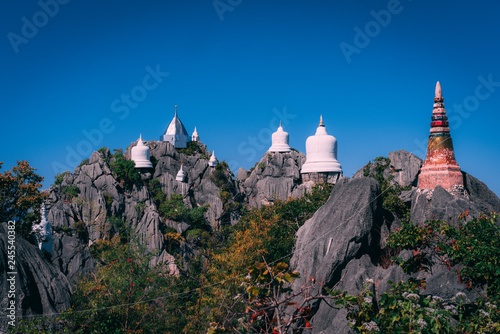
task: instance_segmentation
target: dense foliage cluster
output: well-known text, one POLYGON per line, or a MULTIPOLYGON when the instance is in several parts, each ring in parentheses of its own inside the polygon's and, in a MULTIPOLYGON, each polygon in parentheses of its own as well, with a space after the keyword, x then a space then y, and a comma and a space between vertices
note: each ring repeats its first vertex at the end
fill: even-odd
MULTIPOLYGON (((16 220, 16 232, 27 238, 31 232, 33 223, 40 220, 40 207, 47 195, 40 191, 42 184, 43 178, 35 173, 35 169, 29 165, 28 161, 18 161, 17 165, 10 170, 0 174, 0 222, 6 222, 10 220, 16 220)), ((4 162, 0 162, 0 169, 3 163, 4 162)))
POLYGON ((458 225, 438 220, 427 221, 421 224, 404 223, 400 230, 390 235, 388 241, 389 246, 413 251, 413 256, 405 260, 399 258, 395 259, 407 274, 431 270, 433 265, 440 263, 447 265, 449 269, 456 272, 458 281, 464 283, 468 289, 474 289, 480 296, 471 302, 462 291, 450 300, 444 300, 440 296, 425 295, 425 280, 410 279, 406 282, 392 283, 392 292, 382 294, 378 302, 372 291, 373 280, 368 280, 363 291, 355 297, 335 290, 331 294, 337 300, 337 304, 347 308, 351 327, 359 333, 500 333, 500 229, 497 224, 497 215, 493 213, 490 217, 484 215, 468 219, 468 211, 459 217, 460 221, 458 225))
POLYGON ((393 181, 394 177, 393 171, 390 166, 390 158, 378 157, 365 166, 363 172, 363 176, 368 177, 372 177, 380 183, 384 209, 395 213, 398 218, 400 218, 402 222, 410 222, 410 209, 399 197, 402 191, 411 189, 411 186, 404 187, 393 181))

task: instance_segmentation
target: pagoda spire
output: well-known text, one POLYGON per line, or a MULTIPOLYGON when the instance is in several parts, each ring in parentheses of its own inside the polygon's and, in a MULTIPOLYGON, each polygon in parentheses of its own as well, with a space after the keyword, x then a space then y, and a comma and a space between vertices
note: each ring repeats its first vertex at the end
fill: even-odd
POLYGON ((428 142, 427 155, 419 176, 418 185, 420 189, 434 189, 436 185, 440 185, 449 192, 455 194, 463 194, 463 177, 458 164, 455 159, 452 139, 450 135, 449 123, 443 101, 441 86, 438 80, 436 85, 433 112, 430 125, 431 127, 428 142))

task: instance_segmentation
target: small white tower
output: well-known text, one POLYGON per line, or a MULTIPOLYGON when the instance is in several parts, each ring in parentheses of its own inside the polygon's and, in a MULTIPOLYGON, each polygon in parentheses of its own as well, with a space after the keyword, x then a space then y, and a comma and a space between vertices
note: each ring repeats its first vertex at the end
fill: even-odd
POLYGON ((335 183, 338 178, 342 173, 342 169, 340 164, 337 160, 337 142, 336 138, 328 134, 327 132, 321 115, 319 125, 314 136, 307 137, 306 146, 306 160, 301 170, 302 178, 303 182, 312 181, 315 183, 335 183))
POLYGON ((199 142, 200 140, 200 138, 197 131, 196 126, 194 130, 194 131, 191 137, 191 141, 195 142, 199 142))
POLYGON ((290 152, 291 150, 290 146, 289 145, 289 134, 283 130, 280 120, 280 126, 279 126, 277 131, 272 134, 272 145, 269 149, 268 151, 271 152, 290 152))
POLYGON ((176 181, 183 182, 184 182, 185 178, 185 175, 182 167, 183 167, 181 163, 181 167, 176 176, 176 181))
POLYGON ((138 141, 136 146, 134 146, 131 150, 131 159, 135 164, 135 168, 153 168, 153 166, 150 160, 150 148, 144 144, 144 142, 142 139, 142 135, 140 135, 140 137, 138 141))
POLYGON ((46 217, 46 212, 45 205, 43 202, 41 210, 41 222, 33 226, 32 230, 38 243, 38 246, 40 250, 48 252, 50 254, 52 253, 53 243, 51 228, 51 226, 46 217))
POLYGON ((217 160, 215 156, 215 151, 213 151, 208 163, 209 166, 211 167, 215 167, 217 163, 217 160))

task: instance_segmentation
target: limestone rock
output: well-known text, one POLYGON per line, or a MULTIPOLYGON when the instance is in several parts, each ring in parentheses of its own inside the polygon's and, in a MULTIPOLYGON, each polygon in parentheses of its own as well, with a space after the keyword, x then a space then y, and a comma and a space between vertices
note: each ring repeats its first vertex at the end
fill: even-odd
POLYGON ((342 180, 336 185, 327 201, 298 231, 294 254, 291 260, 291 266, 305 277, 312 276, 330 286, 339 281, 341 272, 348 262, 366 251, 371 246, 371 232, 374 225, 380 226, 383 220, 379 185, 373 178, 360 178, 350 181, 342 180))
POLYGON ((66 275, 70 282, 74 282, 78 280, 78 276, 94 271, 96 264, 90 253, 89 247, 85 245, 75 236, 70 236, 64 233, 54 233, 53 236, 54 241, 52 255, 52 263, 58 267, 59 271, 66 275))
POLYGON ((407 185, 417 186, 417 176, 424 161, 412 153, 406 151, 401 149, 402 150, 390 152, 388 156, 391 162, 390 163, 391 168, 394 168, 395 176, 394 180, 402 186, 409 186, 407 185))
POLYGON ((285 153, 273 152, 267 152, 251 171, 243 177, 244 172, 239 170, 240 190, 243 195, 246 202, 252 207, 259 207, 271 203, 276 200, 285 200, 293 195, 300 196, 304 194, 307 186, 300 184, 300 170, 306 159, 305 154, 294 151, 285 153))
POLYGON ((412 193, 411 220, 414 222, 419 223, 429 219, 441 219, 454 221, 457 220, 458 215, 468 210, 470 214, 474 214, 496 212, 500 211, 500 199, 482 182, 467 173, 463 173, 465 182, 464 183, 467 196, 453 196, 440 186, 437 186, 433 191, 418 189, 412 193))
MULTIPOLYGON (((10 270, 8 264, 7 252, 8 248, 7 227, 3 222, 0 226, 0 306, 3 313, 6 309, 9 301, 8 296, 10 285, 7 279, 12 276, 7 273, 13 271, 18 273, 15 276, 16 287, 15 298, 17 311, 17 320, 23 315, 48 314, 62 312, 70 307, 72 288, 70 283, 64 274, 59 271, 42 253, 36 246, 31 244, 19 236, 15 239, 16 253, 15 257, 16 265, 15 270, 10 270)), ((3 315, 0 319, 0 331, 6 330, 8 319, 3 315)))

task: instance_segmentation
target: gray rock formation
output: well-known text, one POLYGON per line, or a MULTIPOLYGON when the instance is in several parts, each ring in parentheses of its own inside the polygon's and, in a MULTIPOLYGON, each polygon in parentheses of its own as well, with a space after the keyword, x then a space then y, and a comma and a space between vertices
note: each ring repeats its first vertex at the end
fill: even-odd
MULTIPOLYGON (((176 150, 169 142, 146 142, 150 149, 155 168, 140 170, 141 179, 130 186, 118 181, 112 173, 111 164, 115 159, 108 149, 101 150, 92 154, 88 162, 74 169, 73 173, 66 173, 61 183, 50 188, 48 204, 48 218, 57 234, 55 242, 53 261, 66 276, 72 280, 79 275, 93 270, 95 266, 88 247, 100 239, 105 239, 117 232, 117 227, 112 224, 110 217, 117 217, 131 227, 140 242, 145 245, 147 250, 156 255, 151 264, 161 264, 163 260, 169 262, 170 272, 179 273, 172 260, 172 256, 165 251, 166 247, 163 232, 166 226, 175 228, 182 235, 191 227, 184 222, 165 221, 160 215, 147 185, 153 178, 158 180, 163 192, 168 196, 172 194, 179 194, 183 196, 186 207, 190 208, 207 205, 208 209, 205 216, 214 228, 224 223, 234 223, 239 217, 226 211, 219 195, 220 189, 215 183, 213 175, 216 168, 208 166, 208 161, 202 152, 206 152, 205 146, 201 145, 200 151, 176 150), (174 180, 182 164, 186 175, 184 183, 174 180), (68 189, 77 188, 77 196, 68 196, 68 189)), ((230 171, 223 169, 225 191, 235 200, 239 195, 237 186, 230 171)), ((130 157, 130 150, 136 143, 132 143, 124 154, 125 158, 130 157)), ((187 256, 193 252, 186 245, 187 256)))
MULTIPOLYGON (((402 186, 417 186, 420 169, 424 161, 412 153, 402 150, 390 152, 388 156, 390 161, 387 167, 383 171, 384 179, 392 175, 391 184, 398 184, 402 186)), ((368 168, 373 175, 375 172, 375 164, 385 164, 387 160, 377 158, 372 164, 372 161, 357 171, 353 177, 353 179, 361 177, 368 176, 366 172, 368 168)))
MULTIPOLYGON (((385 237, 401 225, 400 220, 392 213, 382 208, 379 185, 374 179, 361 177, 365 172, 361 168, 351 181, 343 180, 336 184, 328 201, 298 230, 294 254, 291 260, 291 267, 299 272, 302 278, 293 283, 293 288, 296 293, 310 276, 330 287, 353 294, 360 292, 366 279, 374 279, 374 292, 378 300, 383 292, 389 292, 388 280, 395 282, 409 278, 398 267, 391 266, 389 261, 384 262, 385 237)), ((453 219, 466 210, 472 213, 500 211, 500 199, 477 179, 464 172, 464 180, 467 196, 453 196, 439 186, 433 191, 423 191, 416 188, 402 193, 400 197, 406 203, 411 205, 411 221, 422 222, 427 219, 453 219)), ((458 292, 465 292, 471 300, 477 296, 472 292, 467 291, 463 284, 459 283, 453 269, 437 263, 431 272, 414 274, 416 278, 426 278, 427 289, 424 293, 450 298, 458 292)), ((352 333, 346 321, 346 311, 331 308, 325 302, 312 304, 312 309, 315 313, 310 322, 313 327, 311 333, 352 333)), ((404 151, 399 151, 388 154, 392 162, 382 172, 385 178, 394 175, 393 182, 406 186, 417 184, 421 160, 404 151)), ((406 252, 403 256, 413 256, 411 252, 406 252)), ((377 162, 385 164, 385 159, 377 162)))
POLYGON ((457 220, 458 215, 468 210, 471 215, 476 215, 480 213, 500 212, 500 199, 483 183, 474 177, 464 172, 463 171, 465 189, 467 196, 454 196, 449 193, 440 186, 437 186, 433 191, 416 189, 411 194, 411 218, 412 222, 420 223, 428 219, 432 219, 457 220))
POLYGON ((271 203, 276 200, 285 200, 291 196, 298 197, 302 196, 308 188, 304 185, 300 185, 300 170, 306 159, 304 154, 296 151, 292 151, 287 153, 271 152, 267 152, 257 164, 254 168, 244 174, 242 170, 238 172, 238 179, 240 182, 240 190, 246 202, 250 207, 259 207, 271 203))
MULTIPOLYGON (((48 314, 61 312, 69 308, 71 301, 72 286, 64 274, 59 271, 42 253, 35 245, 31 244, 18 235, 15 241, 15 270, 11 270, 9 266, 7 253, 8 247, 7 226, 3 222, 0 226, 0 308, 4 314, 9 302, 8 294, 10 290, 10 283, 6 280, 12 277, 8 272, 17 272, 15 276, 15 298, 17 311, 17 319, 24 315, 48 314)), ((3 315, 0 319, 0 331, 6 330, 8 318, 3 315)))

